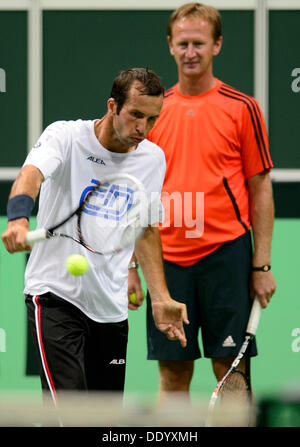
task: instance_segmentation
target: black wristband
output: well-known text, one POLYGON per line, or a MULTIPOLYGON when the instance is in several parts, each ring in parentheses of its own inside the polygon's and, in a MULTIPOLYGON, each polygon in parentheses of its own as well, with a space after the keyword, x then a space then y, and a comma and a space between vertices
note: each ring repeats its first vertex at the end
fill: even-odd
POLYGON ((271 270, 271 265, 264 265, 260 267, 252 267, 252 271, 258 271, 269 272, 267 271, 271 270))
POLYGON ((15 219, 22 218, 26 218, 29 220, 35 202, 34 201, 29 195, 25 194, 21 194, 15 196, 8 201, 7 208, 7 213, 8 221, 17 220, 15 219))

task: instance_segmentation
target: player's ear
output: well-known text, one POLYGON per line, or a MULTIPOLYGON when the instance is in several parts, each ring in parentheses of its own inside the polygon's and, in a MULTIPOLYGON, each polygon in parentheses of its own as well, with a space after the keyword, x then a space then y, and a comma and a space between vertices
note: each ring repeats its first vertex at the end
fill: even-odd
POLYGON ((117 109, 117 104, 114 98, 109 98, 107 102, 107 108, 108 112, 114 115, 115 113, 116 115, 117 109))
POLYGON ((170 53, 173 57, 174 56, 174 52, 172 42, 171 36, 168 36, 167 39, 168 44, 170 53))
POLYGON ((217 56, 221 50, 222 45, 223 41, 223 37, 221 35, 214 44, 213 55, 213 56, 217 56))

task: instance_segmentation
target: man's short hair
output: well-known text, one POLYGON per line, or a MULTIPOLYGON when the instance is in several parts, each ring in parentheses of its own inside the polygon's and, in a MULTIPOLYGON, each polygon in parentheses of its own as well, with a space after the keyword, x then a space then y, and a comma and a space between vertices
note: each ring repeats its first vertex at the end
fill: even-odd
POLYGON ((211 6, 200 3, 188 3, 183 5, 173 12, 170 17, 167 27, 167 33, 170 38, 172 38, 172 28, 174 23, 178 20, 188 17, 198 18, 199 17, 204 19, 208 21, 212 25, 212 29, 213 37, 215 42, 221 37, 222 33, 222 29, 221 16, 218 10, 211 6))
POLYGON ((128 98, 128 93, 133 83, 136 83, 136 87, 140 92, 141 95, 158 96, 163 95, 165 90, 158 75, 153 71, 146 68, 132 68, 127 70, 121 71, 114 81, 111 92, 111 97, 114 98, 117 104, 117 115, 128 98))

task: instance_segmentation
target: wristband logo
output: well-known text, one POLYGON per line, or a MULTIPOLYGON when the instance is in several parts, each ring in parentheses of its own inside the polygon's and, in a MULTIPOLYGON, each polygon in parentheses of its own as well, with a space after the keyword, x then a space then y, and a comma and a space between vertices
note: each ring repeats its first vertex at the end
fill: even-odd
POLYGON ((5 93, 6 91, 6 73, 4 69, 2 68, 0 68, 0 91, 1 93, 5 93))

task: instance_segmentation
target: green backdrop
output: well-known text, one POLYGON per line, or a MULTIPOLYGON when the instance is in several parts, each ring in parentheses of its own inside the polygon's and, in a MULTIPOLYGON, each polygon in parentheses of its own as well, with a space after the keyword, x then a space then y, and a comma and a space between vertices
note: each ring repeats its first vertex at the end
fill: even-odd
POLYGON ((270 144, 275 167, 280 168, 300 168, 299 136, 300 100, 300 92, 294 92, 292 89, 292 82, 295 78, 292 77, 292 72, 294 68, 300 67, 299 54, 299 34, 300 10, 295 11, 270 11, 269 16, 270 39, 269 44, 269 121, 270 144))
MULTIPOLYGON (((45 11, 43 15, 44 31, 43 39, 44 57, 44 126, 58 119, 94 118, 106 112, 106 102, 110 94, 112 81, 121 70, 136 66, 145 66, 154 70, 161 76, 165 86, 169 87, 177 81, 177 69, 168 49, 166 37, 166 25, 171 11, 45 11)), ((224 81, 232 84, 250 94, 253 94, 253 11, 223 11, 224 44, 221 54, 216 58, 215 71, 224 81), (239 58, 235 57, 239 51, 239 58), (248 70, 243 70, 246 65, 248 70)))
MULTIPOLYGON (((177 72, 175 64, 169 53, 166 37, 166 25, 171 11, 156 10, 142 11, 104 11, 43 11, 43 128, 55 120, 81 119, 90 119, 102 116, 106 110, 106 103, 110 93, 113 80, 120 71, 132 67, 144 66, 155 70, 161 77, 166 89, 177 81, 177 72)), ((1 144, 6 150, 0 151, 0 166, 21 166, 27 152, 27 12, 0 11, 0 67, 6 71, 7 79, 7 91, 0 94, 0 126, 1 144), (17 122, 18 132, 14 131, 17 122)), ((249 94, 253 94, 253 59, 254 15, 253 11, 223 11, 224 44, 221 54, 215 59, 215 74, 224 81, 249 94)))
POLYGON ((25 155, 27 151, 27 13, 18 11, 16 12, 0 11, 0 66, 6 73, 6 93, 0 93, 0 141, 1 145, 0 158, 0 166, 10 167, 21 166, 25 155))
MULTIPOLYGON (((104 114, 113 79, 120 70, 133 66, 146 66, 157 71, 167 88, 176 82, 176 67, 166 44, 166 26, 170 11, 43 11, 43 126, 60 119, 92 118, 104 114)), ((298 26, 300 18, 300 11, 269 11, 269 133, 273 160, 276 168, 300 168, 300 158, 298 149, 299 133, 298 121, 299 117, 300 92, 292 91, 292 70, 299 67, 298 48, 298 26)), ((27 151, 27 11, 0 11, 0 67, 6 71, 6 92, 0 94, 0 123, 1 143, 7 150, 0 151, 0 166, 21 166, 27 151), (19 129, 15 133, 16 122, 19 129)), ((222 12, 224 43, 221 53, 215 60, 215 74, 223 80, 248 94, 254 94, 253 82, 254 76, 254 11, 237 11, 227 10, 222 12)))

